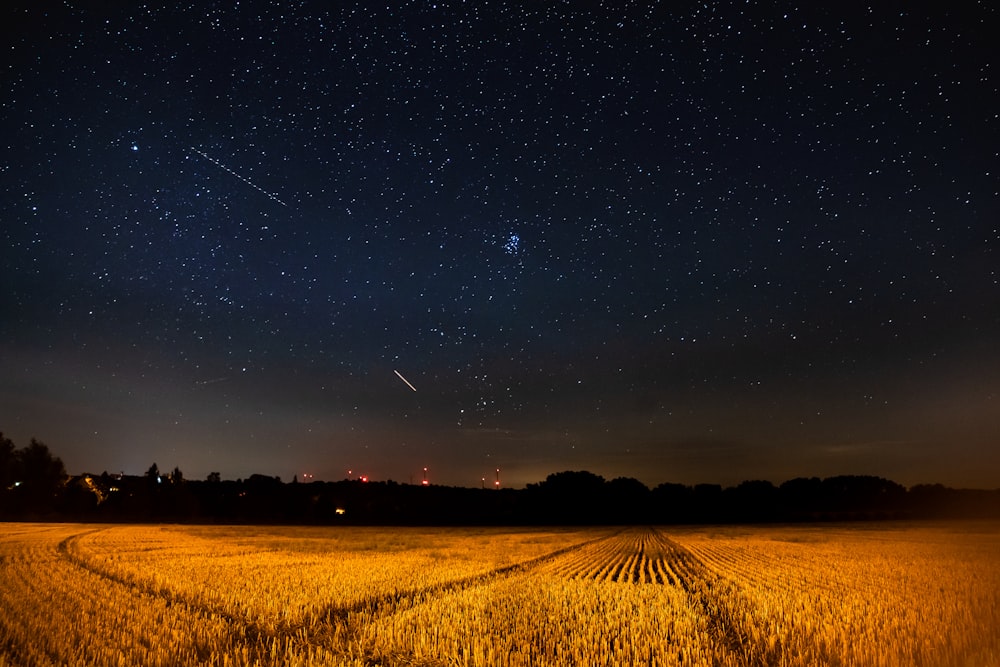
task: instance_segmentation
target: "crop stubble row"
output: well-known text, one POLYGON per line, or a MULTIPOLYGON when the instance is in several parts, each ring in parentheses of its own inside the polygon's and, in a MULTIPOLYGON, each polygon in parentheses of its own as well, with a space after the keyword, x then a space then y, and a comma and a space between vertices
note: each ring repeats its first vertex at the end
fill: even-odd
MULTIPOLYGON (((560 561, 609 556, 605 569, 616 574, 607 581, 624 580, 646 556, 639 553, 645 543, 665 545, 655 532, 594 538, 509 565, 469 574, 463 564, 446 569, 445 575, 422 588, 384 591, 375 596, 342 598, 336 603, 327 602, 308 613, 277 618, 269 599, 273 591, 265 586, 263 596, 247 588, 245 577, 235 576, 219 579, 220 574, 239 562, 242 575, 259 573, 255 560, 269 567, 315 565, 315 558, 274 561, 274 554, 256 552, 251 548, 228 545, 207 552, 199 542, 186 545, 177 535, 155 530, 134 542, 136 529, 71 531, 30 544, 29 552, 44 549, 47 559, 22 557, 21 562, 34 561, 37 580, 68 598, 79 598, 80 590, 70 582, 83 582, 86 589, 100 592, 109 610, 121 608, 114 600, 128 599, 139 608, 159 606, 189 617, 180 625, 195 627, 210 621, 218 627, 214 636, 183 654, 177 646, 158 641, 159 625, 136 619, 132 635, 139 647, 158 646, 159 654, 130 660, 127 641, 116 659, 124 664, 167 664, 181 655, 188 664, 248 664, 272 657, 283 663, 318 664, 374 663, 381 657, 411 654, 406 658, 435 662, 435 652, 413 651, 406 638, 387 653, 379 636, 370 629, 392 623, 391 617, 416 609, 437 607, 440 602, 484 592, 489 600, 512 579, 518 589, 525 579, 541 574, 548 585, 553 579, 543 575, 550 566, 557 574, 560 561), (165 564, 181 566, 190 577, 187 583, 165 564), (198 577, 199 561, 192 554, 201 552, 205 571, 198 577), (134 630, 141 626, 149 637, 145 640, 134 630), (217 578, 214 591, 205 576, 217 578), (37 568, 43 560, 49 567, 37 568)), ((70 663, 84 655, 95 655, 93 650, 66 651, 68 645, 85 646, 86 624, 76 623, 76 632, 44 642, 46 652, 32 654, 36 664, 70 663)), ((29 650, 42 627, 27 629, 5 628, 7 644, 29 650)), ((650 581, 675 582, 673 571, 660 560, 661 567, 651 569, 650 581)), ((559 640, 548 657, 558 661, 568 657, 559 640)), ((480 654, 464 650, 466 657, 488 659, 489 650, 480 654)), ((110 655, 119 647, 113 642, 99 648, 110 655)), ((12 647, 7 655, 20 655, 12 647)))
MULTIPOLYGON (((951 557, 946 540, 929 549, 870 545, 854 553, 827 536, 818 545, 690 532, 669 538, 658 529, 516 535, 455 533, 427 549, 416 539, 396 545, 393 553, 351 551, 317 533, 309 533, 317 548, 305 553, 275 547, 275 539, 213 539, 213 533, 151 527, 82 528, 21 525, 16 530, 0 525, 0 572, 6 585, 0 593, 6 612, 0 616, 0 667, 10 664, 134 664, 277 665, 469 664, 554 665, 585 661, 589 664, 920 664, 996 663, 997 640, 982 636, 999 619, 997 589, 976 592, 960 583, 971 575, 988 584, 1000 584, 993 540, 980 541, 981 549, 951 557), (965 623, 957 639, 906 613, 879 623, 860 569, 875 563, 887 571, 874 584, 888 589, 930 571, 961 591, 957 599, 927 584, 902 602, 950 603, 951 613, 939 613, 933 623, 965 623), (502 542, 504 554, 489 553, 485 546, 502 542), (839 620, 846 610, 851 626, 839 620)), ((286 545, 299 545, 294 531, 280 536, 286 545)), ((857 537, 845 534, 843 543, 855 545, 857 537)))

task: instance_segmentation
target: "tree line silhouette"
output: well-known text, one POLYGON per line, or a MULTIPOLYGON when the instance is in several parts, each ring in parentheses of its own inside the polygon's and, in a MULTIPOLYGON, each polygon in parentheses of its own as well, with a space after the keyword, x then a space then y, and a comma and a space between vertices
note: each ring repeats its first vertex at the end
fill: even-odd
POLYGON ((876 476, 840 476, 825 478, 796 478, 776 486, 768 481, 750 480, 731 487, 666 483, 650 488, 636 479, 621 477, 609 480, 588 471, 561 471, 523 489, 481 489, 378 481, 344 480, 328 482, 283 482, 277 477, 255 474, 245 479, 225 480, 215 471, 202 480, 187 480, 178 468, 162 474, 155 462, 144 475, 67 475, 62 461, 37 439, 19 450, 0 433, 0 520, 67 520, 71 521, 338 524, 505 525, 565 525, 725 523, 867 520, 935 518, 1000 518, 1000 490, 951 489, 937 483, 907 487, 876 476))

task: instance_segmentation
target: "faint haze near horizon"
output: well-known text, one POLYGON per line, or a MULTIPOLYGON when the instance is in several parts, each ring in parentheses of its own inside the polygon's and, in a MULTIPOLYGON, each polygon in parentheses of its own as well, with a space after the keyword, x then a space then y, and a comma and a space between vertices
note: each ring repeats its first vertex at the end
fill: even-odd
POLYGON ((190 478, 272 475, 341 479, 351 470, 406 483, 428 466, 433 482, 474 487, 500 467, 504 485, 523 486, 563 469, 686 484, 869 473, 899 482, 985 488, 1000 487, 1000 321, 997 52, 998 8, 982 1, 935 7, 628 3, 618 6, 417 3, 375 8, 351 2, 321 9, 251 1, 232 7, 185 3, 163 7, 5 7, 5 80, 0 122, 10 130, 0 174, 0 406, 0 429, 20 447, 38 437, 75 472, 181 470, 190 478))

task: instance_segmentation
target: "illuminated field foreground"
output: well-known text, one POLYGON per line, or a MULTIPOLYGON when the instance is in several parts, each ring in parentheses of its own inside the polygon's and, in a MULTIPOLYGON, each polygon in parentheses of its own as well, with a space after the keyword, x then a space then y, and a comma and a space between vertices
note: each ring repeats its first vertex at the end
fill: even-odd
POLYGON ((577 529, 474 529, 115 526, 0 524, 0 665, 998 665, 1000 661, 1000 524, 965 523, 952 525, 900 524, 805 527, 577 529))

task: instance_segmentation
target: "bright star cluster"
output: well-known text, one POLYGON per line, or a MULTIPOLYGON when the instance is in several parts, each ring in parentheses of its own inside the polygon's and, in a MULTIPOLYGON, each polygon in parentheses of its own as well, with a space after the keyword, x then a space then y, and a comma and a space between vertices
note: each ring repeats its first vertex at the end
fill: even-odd
POLYGON ((424 2, 319 4, 251 2, 89 7, 84 3, 7 8, 1 119, 7 131, 0 169, 0 373, 0 430, 20 444, 38 436, 76 472, 181 467, 187 476, 309 473, 336 480, 347 468, 402 481, 428 465, 435 482, 472 485, 500 465, 513 485, 567 469, 685 483, 873 473, 901 481, 996 486, 1000 459, 1000 280, 998 9, 986 1, 931 7, 721 3, 424 2))

